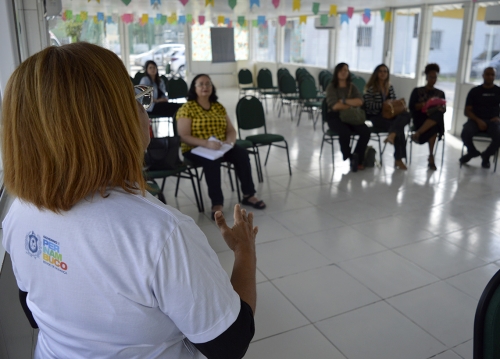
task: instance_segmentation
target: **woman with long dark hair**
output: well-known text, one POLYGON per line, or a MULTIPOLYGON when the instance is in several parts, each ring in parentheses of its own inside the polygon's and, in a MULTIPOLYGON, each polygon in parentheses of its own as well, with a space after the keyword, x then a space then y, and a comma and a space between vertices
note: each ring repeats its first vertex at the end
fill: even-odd
POLYGON ((228 161, 234 164, 237 176, 240 180, 243 196, 242 204, 251 206, 257 209, 264 209, 267 205, 255 196, 256 192, 252 178, 250 161, 248 153, 245 149, 235 145, 236 137, 236 132, 224 107, 217 100, 216 89, 208 75, 201 74, 194 77, 188 92, 188 102, 181 107, 176 115, 178 132, 181 138, 182 143, 181 147, 184 157, 203 167, 209 195, 212 202, 212 220, 216 211, 222 211, 224 198, 221 187, 221 176, 220 171, 221 161, 228 161), (220 149, 223 143, 229 144, 233 147, 220 159, 212 160, 190 153, 193 148, 200 146, 216 150, 220 149), (212 137, 216 137, 217 141, 208 140, 212 137))
POLYGON ((160 77, 158 71, 157 65, 153 60, 148 60, 144 65, 145 74, 139 84, 153 87, 153 102, 148 110, 147 110, 150 117, 168 117, 173 118, 176 112, 180 108, 180 104, 168 102, 168 97, 166 85, 160 77))
POLYGON ((326 90, 326 100, 328 108, 327 117, 327 122, 330 129, 338 133, 339 137, 339 142, 344 160, 351 159, 351 170, 354 172, 364 169, 363 161, 367 144, 370 138, 370 131, 366 124, 354 125, 341 121, 340 112, 355 107, 361 107, 363 104, 363 99, 357 88, 352 84, 348 65, 345 63, 338 63, 334 69, 332 82, 328 86, 326 90), (350 140, 352 133, 360 135, 353 153, 351 154, 350 140))
POLYGON ((402 170, 408 169, 401 159, 406 158, 406 141, 404 131, 405 126, 410 122, 410 115, 406 111, 392 119, 387 119, 382 116, 382 109, 384 101, 389 100, 395 100, 396 96, 393 87, 390 83, 390 77, 389 68, 384 64, 380 64, 375 69, 366 85, 364 94, 365 110, 367 116, 367 120, 370 120, 375 127, 380 128, 389 132, 389 136, 384 141, 394 145, 394 149, 395 167, 402 170))

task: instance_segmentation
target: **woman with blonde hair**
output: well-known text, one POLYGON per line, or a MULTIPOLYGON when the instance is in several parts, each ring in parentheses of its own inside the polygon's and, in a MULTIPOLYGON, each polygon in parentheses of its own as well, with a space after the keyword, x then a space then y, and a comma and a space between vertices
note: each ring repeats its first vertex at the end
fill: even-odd
POLYGON ((255 237, 258 229, 253 227, 253 216, 235 206, 235 225, 229 229, 220 211, 216 215, 217 223, 227 244, 235 253, 235 267, 230 281, 203 233, 189 217, 162 203, 147 193, 142 171, 144 152, 149 142, 147 108, 151 103, 151 87, 131 87, 127 71, 118 56, 105 49, 85 42, 57 47, 49 47, 25 60, 12 74, 4 93, 2 120, 2 150, 5 186, 9 194, 16 197, 3 223, 3 246, 10 255, 23 306, 33 326, 40 327, 34 358, 202 358, 230 358, 243 356, 254 333, 255 289, 255 237))
POLYGON ((367 116, 367 120, 370 120, 374 126, 390 133, 384 142, 394 144, 394 149, 395 167, 402 170, 406 170, 407 168, 402 159, 406 157, 406 140, 404 132, 404 128, 410 121, 410 114, 406 111, 392 119, 387 119, 382 116, 382 111, 383 103, 387 100, 396 100, 396 95, 393 87, 390 83, 390 77, 389 68, 384 64, 380 64, 375 69, 365 87, 364 100, 365 111, 367 116))

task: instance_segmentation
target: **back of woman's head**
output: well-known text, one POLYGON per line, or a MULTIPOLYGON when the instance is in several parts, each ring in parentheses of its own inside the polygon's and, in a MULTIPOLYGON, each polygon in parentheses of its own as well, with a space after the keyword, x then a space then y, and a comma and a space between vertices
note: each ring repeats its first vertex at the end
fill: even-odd
POLYGON ((3 101, 2 126, 2 154, 4 169, 4 184, 10 193, 29 203, 57 212, 69 209, 79 201, 98 192, 104 197, 108 187, 121 187, 128 192, 144 191, 145 185, 142 174, 144 148, 134 91, 128 74, 121 60, 113 53, 103 48, 86 43, 78 43, 57 47, 49 47, 27 59, 13 73, 7 84, 3 101))
POLYGON ((365 86, 365 90, 372 88, 376 91, 378 92, 382 92, 382 90, 388 91, 390 84, 390 72, 388 67, 384 64, 379 64, 374 70, 368 81, 365 86), (387 69, 387 77, 382 86, 380 84, 378 76, 379 72, 381 68, 383 68, 387 69))
POLYGON ((211 80, 208 74, 199 74, 194 77, 192 81, 188 92, 188 96, 187 100, 189 101, 193 100, 197 100, 198 96, 196 92, 196 84, 199 78, 203 77, 207 77, 211 83, 212 85, 212 92, 210 96, 209 95, 209 100, 212 104, 213 103, 217 102, 218 98, 216 94, 216 89, 211 80))

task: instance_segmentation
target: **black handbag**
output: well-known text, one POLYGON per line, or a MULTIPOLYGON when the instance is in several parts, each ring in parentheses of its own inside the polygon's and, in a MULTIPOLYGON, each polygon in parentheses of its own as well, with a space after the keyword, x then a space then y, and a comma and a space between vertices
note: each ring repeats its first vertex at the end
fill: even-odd
POLYGON ((180 136, 173 136, 171 137, 167 137, 151 138, 150 142, 145 155, 145 163, 147 171, 151 171, 172 170, 177 168, 182 162, 179 158, 180 136))

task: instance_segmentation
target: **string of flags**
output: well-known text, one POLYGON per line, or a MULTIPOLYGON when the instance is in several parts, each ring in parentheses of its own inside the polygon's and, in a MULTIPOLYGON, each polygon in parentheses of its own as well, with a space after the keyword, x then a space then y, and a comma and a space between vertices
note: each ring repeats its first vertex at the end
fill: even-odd
MULTIPOLYGON (((135 19, 141 26, 148 24, 158 25, 171 24, 188 24, 193 25, 197 23, 191 14, 179 15, 179 17, 175 11, 169 16, 158 13, 155 18, 146 13, 135 17, 133 13, 126 13, 120 16, 122 22, 128 24, 133 23, 135 19)), ((312 13, 320 18, 320 24, 324 26, 328 24, 329 17, 340 16, 340 24, 349 23, 353 16, 355 11, 353 6, 347 7, 346 12, 339 12, 337 5, 332 4, 329 6, 328 13, 320 13, 320 8, 321 4, 318 2, 312 2, 312 13)), ((115 22, 113 16, 105 16, 103 12, 98 12, 94 15, 90 17, 87 11, 82 11, 74 15, 72 10, 67 10, 62 13, 62 21, 72 20, 79 22, 91 20, 95 23, 104 23, 111 24, 115 22)), ((258 14, 257 19, 248 20, 243 16, 237 16, 236 22, 239 26, 245 27, 251 23, 251 27, 267 26, 266 16, 258 14)), ((361 13, 361 18, 364 24, 368 24, 372 19, 372 10, 366 7, 361 13)), ((216 21, 216 25, 226 25, 232 28, 233 22, 229 17, 223 16, 217 16, 216 21)), ((392 12, 381 8, 379 11, 381 21, 388 22, 392 22, 392 12)), ((301 11, 301 0, 292 0, 292 11, 301 11)), ((162 0, 150 0, 151 7, 158 10, 162 0)), ((278 17, 278 24, 283 27, 287 22, 287 17, 282 15, 278 17)), ((204 15, 199 15, 196 19, 199 25, 203 25, 207 19, 204 15)), ((309 15, 299 15, 299 24, 306 24, 309 15)), ((250 0, 250 8, 256 7, 260 7, 260 0, 250 0)), ((229 8, 234 9, 237 5, 237 0, 227 0, 229 8)), ((215 0, 205 0, 205 6, 214 6, 215 0)), ((277 9, 280 5, 280 0, 271 0, 273 5, 277 9)), ((184 7, 190 0, 179 0, 184 7)), ((124 4, 128 6, 132 0, 121 0, 124 4)), ((101 0, 94 0, 99 3, 101 0)))

